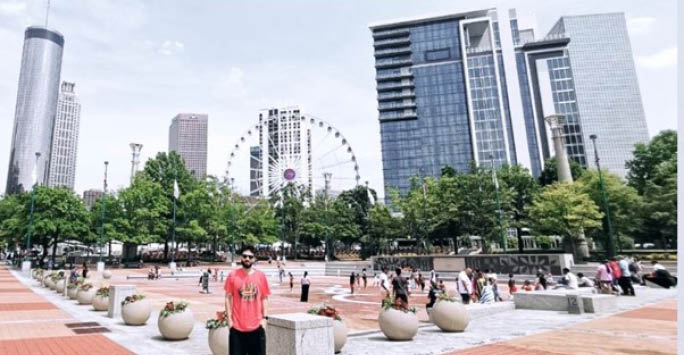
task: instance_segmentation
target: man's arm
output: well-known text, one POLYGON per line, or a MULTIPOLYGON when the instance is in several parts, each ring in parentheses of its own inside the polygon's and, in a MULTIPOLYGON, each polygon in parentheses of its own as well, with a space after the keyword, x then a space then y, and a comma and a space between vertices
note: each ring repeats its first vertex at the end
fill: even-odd
POLYGON ((266 318, 268 317, 268 297, 266 297, 262 299, 262 304, 263 314, 264 318, 261 321, 261 327, 265 329, 267 322, 266 318))
POLYGON ((232 295, 230 292, 226 292, 225 297, 226 316, 228 321, 230 327, 232 324, 232 301, 233 303, 232 295))

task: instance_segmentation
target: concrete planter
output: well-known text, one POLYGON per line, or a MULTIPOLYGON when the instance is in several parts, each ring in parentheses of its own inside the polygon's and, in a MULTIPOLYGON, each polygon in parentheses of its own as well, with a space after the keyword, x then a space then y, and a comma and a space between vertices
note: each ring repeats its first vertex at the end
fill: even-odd
POLYGON ((92 287, 86 291, 81 289, 77 292, 77 299, 79 304, 83 305, 87 305, 92 304, 93 299, 98 289, 94 286, 92 287))
POLYGON ((44 275, 41 280, 41 282, 42 286, 47 287, 48 287, 49 274, 48 276, 48 274, 44 274, 44 275))
POLYGON ((109 297, 107 296, 101 296, 95 295, 92 300, 93 309, 96 311, 108 311, 109 301, 109 297))
POLYGON ((188 338, 194 326, 195 321, 194 319, 193 312, 187 307, 183 312, 173 313, 165 317, 159 317, 158 322, 158 327, 161 334, 166 340, 180 340, 188 338))
POLYGON ((219 327, 221 328, 210 329, 208 334, 208 338, 209 346, 213 355, 229 355, 229 327, 219 327))
POLYGON ((75 288, 67 288, 67 295, 69 299, 76 300, 79 288, 77 287, 73 287, 75 288))
POLYGON ((381 311, 378 320, 381 330, 386 337, 391 340, 410 340, 417 334, 418 328, 418 319, 415 313, 411 312, 406 312, 390 308, 390 309, 381 311))
POLYGON ((62 279, 56 282, 55 291, 58 293, 63 293, 66 286, 66 280, 64 279, 62 279))
POLYGON ((455 302, 440 300, 434 305, 431 316, 433 323, 443 331, 448 332, 463 332, 466 328, 470 320, 466 308, 459 302, 455 302))
POLYGON ((333 320, 333 324, 334 344, 335 353, 339 353, 346 343, 347 339, 348 330, 344 322, 340 320, 333 320))
POLYGON ((151 309, 150 303, 147 299, 144 299, 134 302, 123 305, 121 311, 121 315, 126 325, 144 325, 150 317, 151 309))
POLYGON ((111 271, 107 270, 105 270, 102 274, 103 278, 106 279, 110 279, 112 275, 111 271))

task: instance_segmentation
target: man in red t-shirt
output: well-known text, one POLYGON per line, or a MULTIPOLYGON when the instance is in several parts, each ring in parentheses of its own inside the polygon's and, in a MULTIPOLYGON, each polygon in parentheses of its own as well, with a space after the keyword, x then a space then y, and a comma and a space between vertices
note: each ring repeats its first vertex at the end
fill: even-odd
POLYGON ((227 314, 230 321, 229 349, 230 355, 265 355, 265 329, 268 311, 268 299, 270 291, 267 279, 263 272, 253 269, 252 265, 255 260, 255 248, 251 246, 244 246, 241 251, 241 263, 242 267, 231 272, 228 277, 225 284, 225 305, 227 314))

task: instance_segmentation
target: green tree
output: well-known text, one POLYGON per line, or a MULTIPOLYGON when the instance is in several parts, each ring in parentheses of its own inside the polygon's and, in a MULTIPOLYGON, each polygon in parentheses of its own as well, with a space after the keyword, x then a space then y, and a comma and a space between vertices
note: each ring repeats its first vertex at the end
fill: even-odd
POLYGON ((377 255, 380 249, 387 247, 392 240, 405 237, 407 234, 404 229, 404 225, 399 217, 394 217, 389 209, 385 205, 379 204, 374 204, 369 213, 369 217, 370 225, 369 234, 362 238, 362 249, 361 253, 362 259, 372 255, 377 255))
POLYGON ((626 168, 630 170, 627 175, 627 179, 630 186, 634 187, 640 195, 643 195, 646 189, 648 181, 652 180, 656 176, 659 165, 665 162, 676 162, 677 158, 677 132, 673 130, 666 130, 661 132, 650 140, 647 144, 641 143, 636 144, 633 154, 634 158, 626 163, 626 168))
POLYGON ((528 209, 534 199, 539 192, 540 187, 535 178, 531 175, 527 169, 519 165, 505 166, 498 171, 500 179, 508 188, 511 194, 510 214, 511 220, 511 227, 516 228, 517 236, 517 246, 520 253, 524 252, 523 238, 523 229, 528 227, 529 216, 528 209))
POLYGON ((126 221, 124 237, 122 238, 124 243, 135 244, 145 244, 165 241, 170 226, 166 218, 168 211, 168 201, 163 190, 162 186, 158 183, 142 177, 138 176, 130 187, 120 191, 119 196, 124 212, 124 217, 126 221))
POLYGON ((10 246, 19 245, 23 247, 26 243, 25 236, 27 229, 25 217, 26 212, 24 211, 25 201, 28 197, 28 195, 25 191, 21 193, 6 196, 0 200, 0 241, 2 241, 5 246, 10 246))
POLYGON ((95 201, 90 211, 91 231, 96 239, 96 243, 100 243, 100 237, 102 229, 103 205, 104 203, 104 230, 102 243, 109 243, 108 253, 111 257, 111 245, 113 240, 123 241, 126 237, 126 232, 129 227, 128 221, 125 215, 124 208, 120 200, 114 194, 108 194, 95 201))
POLYGON ((293 245, 292 249, 295 257, 299 242, 303 220, 303 212, 305 207, 304 203, 310 195, 308 190, 302 186, 297 186, 293 184, 288 184, 281 189, 280 196, 276 196, 272 197, 273 203, 278 206, 277 215, 281 223, 282 231, 282 235, 281 239, 293 245))
MULTIPOLYGON (((377 201, 377 194, 375 190, 362 186, 358 186, 353 189, 343 191, 335 200, 347 207, 347 210, 342 210, 340 206, 337 206, 340 213, 346 213, 348 212, 352 214, 352 223, 356 226, 350 227, 349 233, 338 233, 341 239, 348 245, 359 241, 363 235, 368 235, 370 227, 369 216, 369 212, 372 206, 371 196, 373 201, 377 201), (358 232, 350 233, 353 228, 358 229, 358 232)), ((342 214, 338 217, 342 218, 342 214)))
POLYGON ((677 248, 677 164, 676 160, 670 160, 659 164, 653 173, 652 178, 647 181, 644 190, 642 216, 644 223, 643 232, 641 242, 647 242, 657 241, 664 248, 677 248))
POLYGON ((582 192, 582 184, 555 183, 542 189, 541 193, 535 197, 529 211, 532 232, 536 235, 555 235, 562 236, 565 243, 572 243, 574 256, 578 257, 575 245, 582 233, 600 227, 602 215, 597 206, 588 194, 582 192))
MULTIPOLYGON (((545 186, 550 185, 558 181, 557 165, 555 156, 544 161, 544 168, 539 177, 539 182, 541 186, 545 186)), ((578 179, 582 174, 585 168, 583 167, 573 159, 569 159, 569 163, 572 177, 573 177, 573 181, 578 179)))
POLYGON ((253 244, 262 243, 270 244, 278 241, 278 220, 274 211, 266 200, 261 199, 248 209, 244 210, 238 222, 238 238, 237 242, 253 244))
MULTIPOLYGON (((634 188, 626 185, 618 176, 606 171, 602 171, 603 186, 608 203, 614 240, 617 240, 618 236, 631 237, 638 233, 642 223, 639 213, 642 205, 642 200, 634 188)), ((604 204, 601 196, 599 176, 597 170, 586 170, 578 180, 581 187, 580 191, 589 195, 604 216, 602 224, 602 229, 596 229, 592 236, 596 240, 600 240, 605 249, 608 237, 607 228, 607 216, 604 204)))
MULTIPOLYGON (((67 188, 53 188, 40 186, 35 189, 35 196, 33 222, 34 227, 32 241, 43 246, 43 259, 47 254, 48 249, 52 248, 52 258, 53 264, 58 244, 67 240, 86 241, 91 238, 89 214, 79 197, 67 188)), ((30 199, 24 199, 23 220, 27 227, 29 223, 30 199)))

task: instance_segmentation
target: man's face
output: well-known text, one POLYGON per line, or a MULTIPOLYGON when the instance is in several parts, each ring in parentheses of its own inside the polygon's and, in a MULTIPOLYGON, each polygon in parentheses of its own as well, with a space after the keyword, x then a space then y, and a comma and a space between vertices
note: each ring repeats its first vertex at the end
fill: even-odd
POLYGON ((255 258, 254 254, 250 251, 244 251, 241 256, 241 263, 243 267, 247 269, 251 268, 253 262, 255 258))
POLYGON ((466 273, 469 277, 472 276, 472 269, 468 268, 466 269, 466 273))

